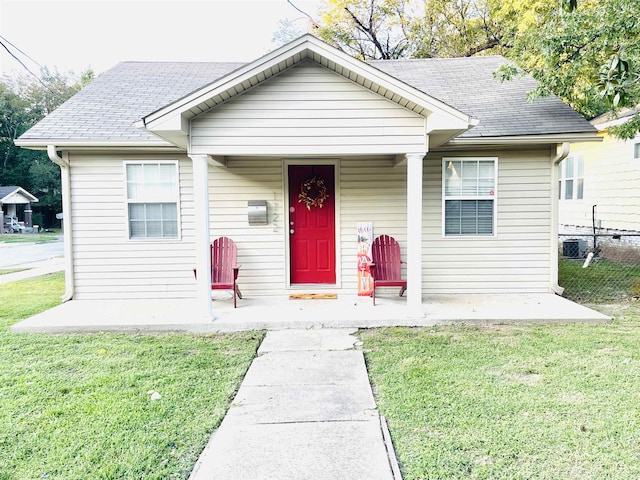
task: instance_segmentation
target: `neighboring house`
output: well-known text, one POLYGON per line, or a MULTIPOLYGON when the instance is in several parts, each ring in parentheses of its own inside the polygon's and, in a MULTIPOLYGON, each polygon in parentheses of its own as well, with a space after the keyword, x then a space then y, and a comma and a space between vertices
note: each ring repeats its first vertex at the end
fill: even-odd
POLYGON ((527 77, 501 83, 492 75, 506 60, 497 56, 469 58, 361 62, 308 34, 250 63, 122 63, 102 75, 17 140, 23 148, 45 149, 62 170, 67 270, 67 299, 196 298, 204 314, 211 314, 208 243, 217 236, 229 236, 237 243, 243 296, 284 295, 294 292, 357 293, 357 224, 372 221, 374 235, 389 234, 399 241, 406 264, 407 306, 415 313, 422 311, 422 295, 444 293, 551 293, 557 286, 557 163, 567 153, 569 143, 597 138, 595 128, 556 97, 526 101, 536 82, 527 77), (252 210, 266 204, 266 224, 249 221, 249 204, 252 210), (307 204, 299 202, 303 186, 310 187, 307 204))
POLYGON ((2 218, 2 222, 0 222, 0 234, 5 233, 23 233, 33 229, 31 203, 39 202, 39 199, 21 187, 17 186, 0 186, 0 214, 2 218))
POLYGON ((576 142, 571 145, 571 154, 560 164, 560 195, 559 220, 561 233, 592 233, 594 225, 597 232, 605 234, 640 234, 640 135, 632 140, 621 140, 608 133, 607 128, 628 121, 637 110, 628 110, 618 118, 612 119, 607 115, 600 116, 590 121, 598 130, 598 134, 604 141, 596 143, 586 143, 576 142))

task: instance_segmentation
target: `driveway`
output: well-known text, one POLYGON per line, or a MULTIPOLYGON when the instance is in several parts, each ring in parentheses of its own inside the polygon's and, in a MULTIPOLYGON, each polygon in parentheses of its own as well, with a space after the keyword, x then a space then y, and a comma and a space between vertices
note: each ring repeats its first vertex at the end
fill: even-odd
POLYGON ((40 243, 33 243, 29 242, 23 243, 12 243, 0 242, 0 268, 4 268, 23 264, 44 261, 64 255, 64 245, 62 236, 56 236, 57 240, 40 243))

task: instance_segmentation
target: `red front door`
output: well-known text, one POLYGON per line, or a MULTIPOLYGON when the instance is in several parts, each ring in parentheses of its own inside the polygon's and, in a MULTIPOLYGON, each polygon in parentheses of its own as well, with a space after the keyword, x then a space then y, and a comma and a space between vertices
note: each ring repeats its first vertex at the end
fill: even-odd
POLYGON ((314 166, 290 165, 288 170, 289 184, 289 220, 291 284, 336 284, 335 265, 336 261, 335 246, 335 185, 333 165, 318 165, 314 166))

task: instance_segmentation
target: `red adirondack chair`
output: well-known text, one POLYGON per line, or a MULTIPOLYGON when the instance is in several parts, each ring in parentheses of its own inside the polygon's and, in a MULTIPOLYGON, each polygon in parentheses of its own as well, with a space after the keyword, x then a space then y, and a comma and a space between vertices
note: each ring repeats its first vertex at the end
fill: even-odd
MULTIPOLYGON (((237 248, 235 243, 229 237, 220 237, 211 243, 211 289, 233 290, 234 308, 237 308, 236 297, 242 299, 242 294, 236 282, 241 265, 237 264, 237 248)), ((194 269, 194 275, 196 274, 194 269)))
POLYGON ((372 257, 371 272, 374 282, 372 295, 374 307, 376 287, 400 287, 399 297, 403 295, 407 287, 407 281, 402 279, 401 272, 401 264, 407 263, 401 260, 400 247, 396 240, 392 237, 387 235, 381 235, 376 238, 372 245, 372 257))

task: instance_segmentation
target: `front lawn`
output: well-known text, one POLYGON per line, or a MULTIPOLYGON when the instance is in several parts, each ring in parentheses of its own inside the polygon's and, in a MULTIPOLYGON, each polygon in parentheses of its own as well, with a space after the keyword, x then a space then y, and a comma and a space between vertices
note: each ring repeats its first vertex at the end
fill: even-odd
POLYGON ((387 417, 405 480, 430 479, 623 479, 640 478, 640 328, 640 306, 633 303, 613 325, 567 325, 474 327, 441 327, 430 329, 393 328, 361 331, 369 373, 381 414, 387 417))
POLYGON ((5 233, 0 236, 0 242, 7 243, 42 243, 58 241, 60 239, 60 235, 55 232, 45 232, 41 233, 24 234, 14 233, 5 233))
POLYGON ((36 479, 187 479, 200 452, 223 417, 262 339, 263 333, 248 333, 229 335, 162 334, 154 335, 100 334, 68 335, 12 334, 7 330, 12 323, 57 304, 64 290, 63 273, 3 285, 0 291, 0 473, 1 480, 36 479), (158 392, 161 398, 153 401, 150 391, 158 392))
POLYGON ((13 273, 17 273, 23 271, 30 270, 27 268, 17 267, 15 267, 10 268, 0 268, 0 275, 4 275, 13 273))

